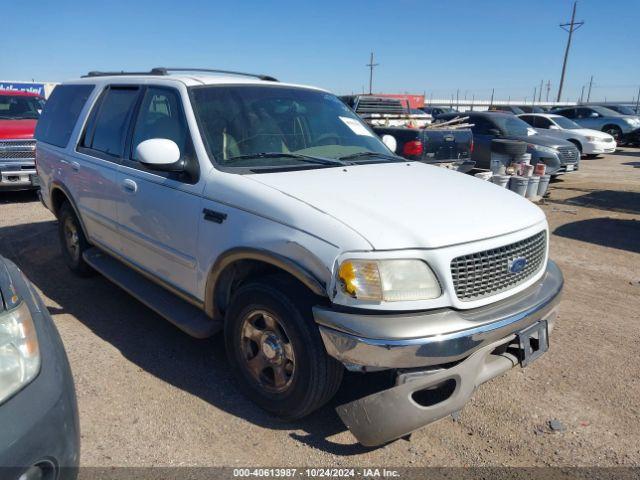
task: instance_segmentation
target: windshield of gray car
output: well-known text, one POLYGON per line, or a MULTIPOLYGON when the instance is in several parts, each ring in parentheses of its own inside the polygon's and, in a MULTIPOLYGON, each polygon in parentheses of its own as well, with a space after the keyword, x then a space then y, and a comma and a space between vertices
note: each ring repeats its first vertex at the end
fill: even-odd
POLYGON ((335 159, 362 153, 367 163, 390 161, 392 153, 357 115, 333 94, 317 90, 273 85, 217 85, 190 88, 190 94, 193 107, 203 139, 213 162, 221 167, 240 168, 275 168, 291 166, 308 166, 314 163, 325 166, 343 165, 335 159), (381 154, 380 159, 371 154, 381 154))
POLYGON ((493 122, 498 125, 500 129, 504 134, 512 136, 527 136, 530 128, 530 125, 529 125, 518 117, 511 115, 496 115, 492 117, 493 122))
POLYGON ((620 113, 605 107, 597 106, 593 106, 595 107, 589 107, 594 111, 605 117, 609 117, 613 116, 614 117, 621 116, 621 114, 620 113))
POLYGON ((579 129, 584 128, 579 125, 571 120, 565 117, 559 116, 555 117, 551 119, 559 126, 564 129, 579 129))

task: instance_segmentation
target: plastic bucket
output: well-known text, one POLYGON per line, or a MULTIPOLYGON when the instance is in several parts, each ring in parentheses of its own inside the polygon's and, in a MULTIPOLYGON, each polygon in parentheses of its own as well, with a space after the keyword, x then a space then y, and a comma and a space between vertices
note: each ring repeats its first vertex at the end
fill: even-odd
POLYGON ((518 163, 522 163, 529 164, 531 160, 532 156, 528 153, 525 153, 520 155, 516 155, 513 157, 513 161, 518 163))
POLYGON ((541 176, 545 174, 546 172, 546 166, 544 163, 540 162, 539 162, 535 165, 534 174, 540 176, 541 176))
POLYGON ((533 176, 534 172, 534 166, 529 164, 523 164, 524 168, 524 176, 529 177, 533 176))
POLYGON ((509 182, 510 177, 506 175, 502 175, 498 174, 499 175, 493 175, 491 179, 491 182, 503 188, 506 188, 509 182))
POLYGON ((493 174, 489 171, 490 172, 480 172, 475 174, 474 176, 479 179, 487 181, 491 178, 493 174))
POLYGON ((538 188, 537 195, 541 197, 545 195, 548 189, 549 184, 550 180, 550 175, 548 174, 544 174, 546 175, 541 175, 540 178, 538 188))
POLYGON ((525 196, 529 179, 530 178, 518 176, 511 176, 509 183, 509 189, 518 195, 525 196))
POLYGON ((540 178, 539 176, 532 176, 529 178, 529 182, 527 186, 526 195, 527 198, 532 198, 537 196, 538 194, 538 190, 540 178))
POLYGON ((491 151, 490 170, 495 174, 504 174, 505 167, 509 164, 511 160, 511 156, 502 153, 492 152, 491 151))

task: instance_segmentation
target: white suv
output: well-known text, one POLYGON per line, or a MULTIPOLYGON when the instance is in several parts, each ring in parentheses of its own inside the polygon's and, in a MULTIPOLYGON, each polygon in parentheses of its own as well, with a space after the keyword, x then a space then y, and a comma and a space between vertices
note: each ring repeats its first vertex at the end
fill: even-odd
POLYGON ((392 370, 395 382, 376 393, 337 407, 340 417, 363 445, 378 445, 404 435, 461 408, 478 385, 521 363, 523 367, 546 351, 563 283, 561 272, 548 258, 548 227, 543 211, 528 201, 489 182, 395 156, 350 109, 329 91, 281 83, 271 77, 215 71, 176 72, 160 68, 145 74, 112 74, 95 72, 54 89, 37 128, 37 160, 43 204, 57 215, 63 255, 71 270, 79 274, 102 273, 190 335, 204 337, 224 329, 228 357, 241 389, 261 407, 288 420, 303 417, 330 400, 340 385, 344 369, 360 372, 392 370))

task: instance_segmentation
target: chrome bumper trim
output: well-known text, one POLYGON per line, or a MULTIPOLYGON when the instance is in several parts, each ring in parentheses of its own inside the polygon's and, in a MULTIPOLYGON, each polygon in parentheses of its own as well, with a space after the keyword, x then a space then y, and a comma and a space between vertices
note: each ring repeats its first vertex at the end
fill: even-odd
POLYGON ((540 280, 523 292, 495 304, 467 311, 450 310, 407 314, 368 315, 339 312, 321 307, 314 307, 314 317, 319 326, 321 336, 328 354, 342 362, 348 369, 362 371, 395 368, 411 368, 433 366, 460 361, 486 345, 500 340, 542 319, 547 319, 552 330, 563 285, 563 275, 553 261, 549 261, 546 272, 540 280), (424 322, 437 322, 441 329, 429 336, 417 338, 377 338, 366 331, 375 332, 380 321, 397 326, 398 330, 406 330, 403 324, 409 323, 415 326, 424 322), (471 325, 471 328, 456 329, 460 325, 471 325))

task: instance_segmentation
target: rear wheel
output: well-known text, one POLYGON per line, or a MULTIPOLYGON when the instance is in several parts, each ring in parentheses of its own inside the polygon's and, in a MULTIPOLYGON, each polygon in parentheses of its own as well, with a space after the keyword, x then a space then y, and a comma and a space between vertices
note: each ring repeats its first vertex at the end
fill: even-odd
POLYGON ((58 216, 58 229, 63 258, 68 267, 75 273, 80 276, 91 276, 95 271, 84 261, 83 254, 90 246, 84 234, 74 210, 68 202, 64 202, 60 208, 58 216))
POLYGON ((234 295, 226 316, 225 341, 229 361, 243 393, 265 410, 279 417, 290 420, 306 416, 331 399, 339 387, 343 373, 342 365, 326 353, 317 326, 313 320, 311 310, 314 298, 305 289, 284 275, 274 275, 242 286, 234 295))

